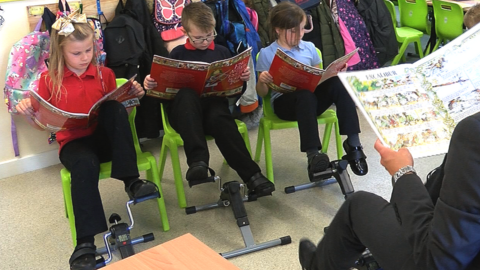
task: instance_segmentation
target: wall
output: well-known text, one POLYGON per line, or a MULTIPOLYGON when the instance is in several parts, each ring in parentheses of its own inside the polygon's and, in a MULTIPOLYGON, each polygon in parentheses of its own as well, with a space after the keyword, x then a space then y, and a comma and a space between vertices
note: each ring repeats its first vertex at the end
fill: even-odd
MULTIPOLYGON (((17 130, 20 153, 20 156, 16 157, 13 150, 11 134, 11 118, 4 104, 0 104, 0 141, 1 145, 0 156, 0 179, 45 167, 58 164, 58 144, 56 143, 49 145, 47 141, 49 136, 49 132, 36 130, 32 127, 20 116, 14 116, 13 118, 17 126, 17 130)), ((0 5, 4 11, 0 11, 0 15, 4 16, 5 22, 0 28, 0 89, 4 90, 6 67, 10 50, 13 44, 30 32, 29 15, 28 17, 27 6, 34 6, 59 3, 58 1, 24 0, 26 1, 4 2, 0 2, 0 5)), ((119 0, 102 0, 101 3, 102 10, 109 21, 114 17, 114 10, 119 0)), ((84 10, 88 16, 96 12, 96 4, 95 0, 83 0, 84 10)))
MULTIPOLYGON (((20 156, 16 158, 13 150, 10 129, 10 114, 8 113, 5 105, 0 104, 0 140, 1 144, 0 157, 0 179, 3 178, 59 163, 58 156, 58 148, 57 144, 49 145, 47 141, 49 135, 47 132, 36 130, 25 122, 23 117, 17 116, 13 118, 17 126, 18 139, 20 151, 20 156)), ((26 6, 42 4, 46 2, 30 0, 31 1, 3 2, 0 5, 4 11, 0 13, 4 17, 5 21, 0 28, 0 89, 4 90, 6 69, 9 53, 11 48, 14 43, 30 32, 26 6)))

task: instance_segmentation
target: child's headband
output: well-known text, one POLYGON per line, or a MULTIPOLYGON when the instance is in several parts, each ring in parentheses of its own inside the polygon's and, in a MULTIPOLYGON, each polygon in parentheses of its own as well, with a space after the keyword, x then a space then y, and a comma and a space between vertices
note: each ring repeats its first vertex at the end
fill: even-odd
POLYGON ((75 30, 74 26, 73 26, 72 22, 79 23, 87 23, 86 15, 84 14, 80 14, 78 9, 69 15, 60 17, 52 26, 52 28, 58 30, 58 34, 67 36, 74 32, 75 30))

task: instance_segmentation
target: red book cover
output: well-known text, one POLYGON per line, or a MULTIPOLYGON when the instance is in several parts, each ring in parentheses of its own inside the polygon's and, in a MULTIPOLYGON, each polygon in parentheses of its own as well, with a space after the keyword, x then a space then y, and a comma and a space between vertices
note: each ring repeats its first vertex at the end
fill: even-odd
POLYGON ((280 49, 277 49, 276 53, 269 70, 270 75, 273 77, 273 82, 268 86, 275 91, 285 93, 292 92, 297 90, 306 89, 313 92, 318 84, 338 74, 348 61, 358 50, 357 49, 331 63, 325 70, 304 64, 296 60, 288 55, 280 49))
POLYGON ((37 125, 47 130, 54 132, 62 130, 71 129, 86 128, 92 124, 96 119, 101 104, 108 100, 116 100, 122 103, 127 108, 137 106, 140 104, 137 97, 129 95, 128 90, 132 87, 135 75, 124 84, 106 95, 99 100, 93 105, 88 114, 67 112, 55 107, 45 100, 34 91, 30 91, 31 104, 35 112, 33 119, 37 125))
POLYGON ((195 90, 201 97, 214 95, 217 96, 231 96, 241 93, 244 82, 240 80, 241 75, 247 66, 251 56, 251 47, 240 54, 231 58, 210 63, 191 61, 176 60, 155 55, 152 64, 150 76, 157 82, 157 87, 151 90, 147 90, 146 95, 163 99, 173 99, 176 93, 182 88, 187 87, 195 90))

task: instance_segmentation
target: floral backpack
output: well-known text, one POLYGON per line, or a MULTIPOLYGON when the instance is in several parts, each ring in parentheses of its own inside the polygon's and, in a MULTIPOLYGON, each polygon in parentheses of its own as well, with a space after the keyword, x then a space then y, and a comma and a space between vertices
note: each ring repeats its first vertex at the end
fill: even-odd
MULTIPOLYGON (((4 92, 4 96, 7 107, 9 113, 13 114, 17 114, 15 107, 22 99, 29 97, 28 89, 38 91, 38 82, 42 72, 48 70, 45 61, 49 56, 49 48, 50 38, 48 32, 40 32, 41 20, 37 25, 34 31, 30 33, 14 44, 10 51, 7 68, 4 92)), ((14 147, 15 155, 19 155, 15 124, 12 117, 12 138, 14 147)))

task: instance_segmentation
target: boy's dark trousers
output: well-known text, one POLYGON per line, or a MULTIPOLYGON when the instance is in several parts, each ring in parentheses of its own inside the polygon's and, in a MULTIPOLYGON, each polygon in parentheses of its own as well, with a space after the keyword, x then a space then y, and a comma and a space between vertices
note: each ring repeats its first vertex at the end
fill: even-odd
POLYGON ((233 117, 228 106, 228 100, 223 97, 210 97, 200 98, 194 90, 188 88, 184 88, 179 91, 171 102, 168 107, 168 117, 172 127, 179 133, 184 142, 184 147, 189 167, 193 162, 203 161, 209 164, 209 153, 205 135, 209 135, 213 137, 220 151, 228 163, 239 175, 243 181, 248 181, 256 172, 260 172, 260 168, 252 159, 247 149, 233 117))
POLYGON ((116 101, 107 101, 101 105, 96 129, 92 135, 71 141, 62 147, 60 154, 60 160, 65 167, 71 172, 71 186, 72 198, 76 229, 77 239, 82 237, 95 235, 107 230, 107 226, 102 203, 98 187, 100 163, 103 162, 112 161, 111 177, 123 180, 139 177, 136 154, 134 146, 128 118, 128 114, 124 106, 116 101))
POLYGON ((300 147, 302 152, 315 148, 321 149, 321 144, 318 129, 317 117, 327 110, 332 104, 336 104, 336 112, 339 124, 340 134, 345 135, 356 134, 360 133, 359 121, 355 105, 350 96, 338 77, 333 77, 318 85, 313 93, 308 90, 301 90, 281 95, 273 101, 273 107, 276 115, 281 119, 291 121, 297 121, 300 135, 300 147))

